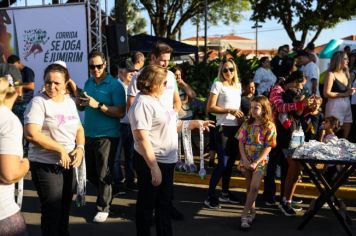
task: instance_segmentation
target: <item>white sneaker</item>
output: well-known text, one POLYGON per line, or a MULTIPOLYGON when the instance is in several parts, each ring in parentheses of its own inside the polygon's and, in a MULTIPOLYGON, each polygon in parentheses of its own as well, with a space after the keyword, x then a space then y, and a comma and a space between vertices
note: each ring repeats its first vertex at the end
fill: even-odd
POLYGON ((93 222, 97 223, 101 223, 106 221, 108 217, 109 213, 107 212, 97 212, 97 213, 93 219, 93 222))

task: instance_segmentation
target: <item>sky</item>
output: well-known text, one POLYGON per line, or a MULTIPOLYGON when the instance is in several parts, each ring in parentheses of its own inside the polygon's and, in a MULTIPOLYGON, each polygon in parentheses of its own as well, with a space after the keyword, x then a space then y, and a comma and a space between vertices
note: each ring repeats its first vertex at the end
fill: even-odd
MULTIPOLYGON (((259 23, 263 28, 259 28, 258 39, 258 49, 275 49, 282 45, 287 44, 291 45, 291 41, 285 31, 282 25, 274 20, 270 20, 265 23, 259 23)), ((208 36, 227 35, 232 33, 239 36, 251 39, 255 39, 255 30, 251 28, 255 23, 249 20, 249 19, 253 11, 247 11, 243 12, 244 18, 241 22, 228 25, 220 24, 217 26, 212 26, 208 27, 208 36)), ((319 36, 315 43, 316 46, 328 43, 330 40, 342 38, 356 33, 356 17, 353 20, 341 22, 332 29, 323 30, 319 36)), ((182 39, 196 36, 196 27, 189 22, 187 22, 182 29, 182 39)), ((151 32, 151 24, 147 12, 143 10, 142 16, 146 18, 147 25, 146 31, 149 35, 151 32)), ((105 9, 105 3, 107 1, 109 12, 115 3, 115 0, 101 0, 102 8, 105 9)), ((37 5, 42 3, 42 0, 27 0, 28 4, 32 4, 37 5)), ((307 37, 306 44, 312 39, 314 32, 310 32, 307 37)), ((202 28, 199 33, 200 37, 204 35, 204 29, 202 28)), ((18 0, 18 5, 24 4, 25 0, 18 0)), ((49 3, 49 0, 45 0, 44 3, 49 3)), ((297 37, 301 35, 297 33, 297 37)))

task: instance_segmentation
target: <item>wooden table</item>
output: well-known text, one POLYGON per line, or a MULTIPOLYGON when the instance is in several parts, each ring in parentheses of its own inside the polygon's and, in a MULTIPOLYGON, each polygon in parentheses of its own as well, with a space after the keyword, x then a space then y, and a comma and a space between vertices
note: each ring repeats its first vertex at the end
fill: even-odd
POLYGON ((356 161, 328 160, 323 160, 309 159, 306 157, 293 159, 299 161, 304 168, 304 170, 309 176, 317 188, 321 195, 316 199, 315 203, 304 215, 303 220, 298 227, 299 231, 303 229, 322 207, 326 202, 348 235, 353 235, 349 226, 352 222, 350 217, 347 215, 346 211, 342 212, 342 207, 343 203, 336 198, 335 194, 339 187, 345 183, 350 175, 353 173, 356 167, 356 161), (336 164, 342 166, 341 171, 336 173, 336 177, 330 182, 328 182, 323 174, 322 170, 317 169, 316 166, 318 164, 336 164))

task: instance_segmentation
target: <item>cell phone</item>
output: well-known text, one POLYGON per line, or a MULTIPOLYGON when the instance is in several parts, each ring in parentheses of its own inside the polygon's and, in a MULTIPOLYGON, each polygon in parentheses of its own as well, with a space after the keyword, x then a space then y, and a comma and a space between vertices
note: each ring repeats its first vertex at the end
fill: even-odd
POLYGON ((80 104, 80 106, 88 106, 89 104, 89 97, 88 99, 84 90, 80 90, 78 93, 80 104))
POLYGON ((79 89, 78 87, 78 96, 81 98, 86 98, 85 93, 86 92, 82 89, 79 89))

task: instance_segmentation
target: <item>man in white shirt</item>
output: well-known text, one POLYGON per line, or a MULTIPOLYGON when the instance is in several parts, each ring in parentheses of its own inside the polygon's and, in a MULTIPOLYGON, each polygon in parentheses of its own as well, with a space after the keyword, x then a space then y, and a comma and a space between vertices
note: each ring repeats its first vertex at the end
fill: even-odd
MULTIPOLYGON (((181 101, 179 95, 177 84, 175 79, 175 75, 170 71, 168 71, 167 76, 167 86, 165 92, 161 98, 161 102, 165 104, 167 108, 173 108, 177 113, 181 108, 181 101)), ((151 51, 150 59, 150 63, 162 66, 162 67, 167 68, 170 60, 173 49, 168 45, 161 42, 157 42, 153 47, 151 51)), ((136 83, 137 77, 139 74, 138 72, 132 79, 127 91, 127 111, 133 103, 135 97, 139 91, 137 88, 136 83)))
MULTIPOLYGON (((137 189, 134 180, 135 176, 134 172, 133 157, 133 138, 127 114, 119 121, 121 122, 120 131, 121 134, 115 159, 114 166, 114 183, 118 185, 123 177, 121 166, 121 156, 123 152, 124 158, 124 162, 125 184, 127 189, 135 191, 137 189)), ((120 62, 118 70, 118 80, 123 86, 125 90, 125 94, 127 95, 127 89, 134 75, 137 71, 132 62, 128 59, 127 59, 120 62)))
POLYGON ((307 88, 309 93, 311 94, 315 94, 319 96, 320 96, 319 87, 319 80, 320 74, 319 69, 315 63, 311 60, 310 55, 308 52, 304 51, 300 51, 297 55, 298 64, 301 65, 300 69, 304 74, 306 77, 307 81, 305 85, 305 88, 307 88))

